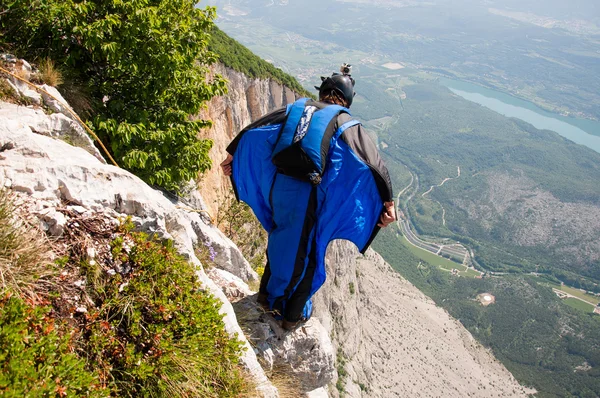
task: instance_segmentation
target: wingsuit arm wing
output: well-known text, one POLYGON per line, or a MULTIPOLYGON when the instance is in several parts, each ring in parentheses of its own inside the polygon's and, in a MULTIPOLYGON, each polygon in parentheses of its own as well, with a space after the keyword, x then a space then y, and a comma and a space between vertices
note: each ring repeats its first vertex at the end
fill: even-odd
POLYGON ((282 124, 285 120, 286 114, 286 108, 284 107, 266 115, 243 129, 227 147, 227 152, 233 156, 231 181, 237 199, 246 202, 252 209, 266 231, 271 231, 273 227, 273 221, 271 205, 269 200, 270 190, 276 169, 271 160, 271 156, 275 142, 282 124))
MULTIPOLYGON (((361 159, 370 167, 376 182, 381 197, 384 202, 389 202, 394 200, 391 179, 388 170, 380 156, 376 146, 360 124, 348 129, 342 134, 341 138, 353 151, 361 159)), ((345 119, 350 119, 349 115, 340 115, 340 121, 337 123, 345 122, 345 119)))
POLYGON ((238 134, 234 139, 228 146, 226 150, 229 154, 233 155, 235 152, 240 141, 247 131, 260 127, 269 125, 280 124, 284 122, 286 117, 286 107, 282 107, 260 118, 247 126, 241 131, 238 134))
MULTIPOLYGON (((320 187, 322 208, 321 209, 318 235, 320 239, 319 255, 324 255, 328 242, 334 239, 345 239, 353 242, 364 253, 380 229, 377 225, 385 202, 393 200, 391 183, 387 169, 383 163, 372 140, 367 136, 360 126, 356 125, 345 130, 340 139, 334 145, 330 154, 328 167, 320 187)), ((346 117, 343 114, 337 124, 342 123, 346 117)))

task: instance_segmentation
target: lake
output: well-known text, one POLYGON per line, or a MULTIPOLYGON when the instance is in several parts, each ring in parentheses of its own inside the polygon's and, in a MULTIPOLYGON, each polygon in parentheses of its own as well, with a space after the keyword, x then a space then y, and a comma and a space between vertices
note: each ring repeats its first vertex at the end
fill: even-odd
POLYGON ((448 88, 454 93, 470 101, 475 102, 505 116, 518 118, 527 122, 539 129, 551 130, 576 143, 584 145, 600 153, 600 122, 590 120, 571 118, 545 111, 532 103, 492 89, 485 88, 475 84, 446 78, 440 78, 440 83, 448 88))

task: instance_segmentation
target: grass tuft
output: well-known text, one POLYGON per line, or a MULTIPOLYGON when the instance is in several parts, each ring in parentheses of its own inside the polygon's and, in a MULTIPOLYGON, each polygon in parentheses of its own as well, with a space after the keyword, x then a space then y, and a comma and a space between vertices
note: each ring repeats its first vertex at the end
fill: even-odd
POLYGON ((54 274, 55 270, 52 266, 50 253, 47 248, 48 244, 47 240, 40 230, 16 216, 16 207, 14 203, 14 195, 6 189, 0 189, 0 287, 2 291, 9 291, 17 293, 21 296, 32 298, 37 297, 40 290, 38 284, 54 274))
POLYGON ((280 397, 293 398, 300 398, 305 396, 304 392, 301 390, 299 380, 297 380, 291 372, 290 366, 281 364, 274 366, 269 377, 271 382, 278 390, 280 397))
POLYGON ((36 76, 36 80, 41 83, 44 83, 50 86, 57 87, 64 83, 62 72, 57 68, 53 60, 49 58, 45 58, 39 63, 38 68, 38 72, 36 76))

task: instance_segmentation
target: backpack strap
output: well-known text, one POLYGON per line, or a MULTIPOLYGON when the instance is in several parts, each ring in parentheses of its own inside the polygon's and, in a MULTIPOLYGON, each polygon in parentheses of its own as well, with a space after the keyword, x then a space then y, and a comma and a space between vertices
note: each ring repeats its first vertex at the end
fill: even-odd
MULTIPOLYGON (((314 108, 309 118, 309 122, 302 125, 304 132, 301 137, 308 136, 302 145, 307 151, 309 156, 316 164, 320 166, 321 162, 317 160, 320 156, 321 139, 329 122, 341 112, 345 112, 350 113, 348 109, 338 105, 330 105, 321 109, 314 108), (316 134, 306 134, 310 132, 316 131, 316 134)), ((290 147, 295 141, 297 129, 306 110, 306 104, 309 98, 301 98, 286 108, 287 117, 278 137, 273 152, 273 156, 290 147)))
POLYGON ((358 120, 353 119, 339 126, 332 138, 332 142, 333 142, 337 141, 343 132, 347 129, 356 125, 361 124, 358 120))

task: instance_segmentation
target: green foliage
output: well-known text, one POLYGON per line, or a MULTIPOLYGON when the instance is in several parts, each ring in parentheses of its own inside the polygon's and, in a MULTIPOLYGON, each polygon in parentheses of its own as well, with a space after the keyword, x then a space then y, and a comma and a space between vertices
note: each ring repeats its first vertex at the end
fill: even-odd
POLYGON ((127 233, 111 242, 111 250, 114 260, 123 272, 112 275, 97 272, 90 264, 85 265, 88 281, 89 294, 98 305, 86 315, 82 323, 83 339, 79 343, 89 362, 100 373, 102 382, 108 383, 115 395, 127 397, 166 396, 236 397, 244 388, 244 383, 237 365, 241 344, 236 340, 230 338, 223 325, 219 301, 200 289, 194 267, 177 254, 171 242, 162 244, 140 233, 127 233))
POLYGON ((243 73, 252 78, 272 79, 291 89, 297 93, 303 96, 314 98, 313 94, 309 92, 300 85, 296 79, 257 56, 241 44, 228 36, 218 28, 214 26, 209 46, 210 50, 217 54, 222 63, 231 68, 243 73))
POLYGON ((188 0, 82 1, 43 0, 37 1, 16 0, 10 3, 0 22, 1 40, 19 55, 33 57, 48 56, 74 75, 74 79, 86 82, 97 113, 91 122, 97 134, 106 142, 119 163, 148 182, 169 189, 177 189, 180 184, 194 178, 211 165, 208 153, 212 143, 196 138, 200 129, 210 126, 210 121, 191 119, 211 97, 225 93, 225 82, 219 75, 209 80, 207 66, 216 59, 206 48, 216 9, 209 7, 202 9, 195 8, 196 2, 188 0))
POLYGON ((22 300, 3 291, 4 296, 0 300, 0 394, 4 397, 53 397, 74 396, 103 397, 107 396, 99 385, 97 376, 85 368, 86 362, 72 352, 72 343, 69 335, 61 335, 55 326, 56 320, 49 315, 50 307, 46 306, 27 304, 22 300))

